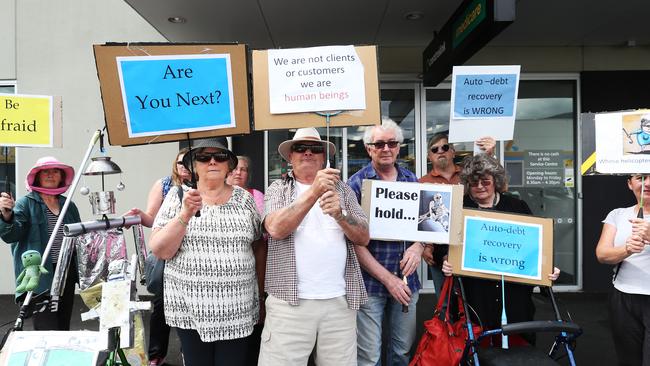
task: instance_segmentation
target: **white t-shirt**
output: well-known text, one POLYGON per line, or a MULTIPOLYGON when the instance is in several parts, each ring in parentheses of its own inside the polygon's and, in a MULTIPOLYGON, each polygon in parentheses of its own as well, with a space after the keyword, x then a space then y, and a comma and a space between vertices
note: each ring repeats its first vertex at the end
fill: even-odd
MULTIPOLYGON (((650 246, 646 245, 643 251, 639 253, 633 254, 625 259, 620 267, 618 274, 613 282, 615 288, 624 293, 650 295, 650 246)), ((633 207, 613 209, 602 223, 613 225, 616 229, 616 234, 614 240, 614 246, 616 247, 625 245, 626 239, 631 235, 632 225, 628 220, 637 217, 636 206, 631 206, 633 207)), ((650 218, 646 217, 645 220, 650 222, 650 218)))
MULTIPOLYGON (((344 232, 332 217, 323 213, 318 202, 316 202, 302 221, 296 231, 294 236, 295 242, 296 265, 298 281, 298 297, 302 299, 328 299, 346 295, 344 274, 347 254, 344 232)), ((296 181, 297 195, 299 196, 309 189, 309 185, 302 184, 296 181)))

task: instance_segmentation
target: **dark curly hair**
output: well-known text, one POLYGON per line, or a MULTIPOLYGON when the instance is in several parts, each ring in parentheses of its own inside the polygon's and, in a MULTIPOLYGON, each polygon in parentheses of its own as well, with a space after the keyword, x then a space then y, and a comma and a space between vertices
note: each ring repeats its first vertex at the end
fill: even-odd
POLYGON ((460 179, 465 188, 465 192, 469 192, 469 184, 475 182, 488 175, 494 177, 495 191, 501 193, 505 192, 507 189, 507 179, 504 167, 494 157, 482 153, 474 156, 469 156, 464 159, 462 163, 462 168, 460 174, 460 179))

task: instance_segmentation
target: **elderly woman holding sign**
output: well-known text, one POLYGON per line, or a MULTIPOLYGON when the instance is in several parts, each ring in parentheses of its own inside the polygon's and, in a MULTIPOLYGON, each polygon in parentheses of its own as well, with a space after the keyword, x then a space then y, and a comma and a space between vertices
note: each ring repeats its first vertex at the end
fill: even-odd
POLYGON ((635 196, 637 203, 633 206, 615 209, 609 213, 603 222, 603 229, 596 250, 597 259, 602 263, 615 265, 612 281, 614 288, 610 296, 609 310, 615 347, 620 365, 650 365, 650 338, 648 334, 650 327, 650 272, 650 183, 650 176, 633 175, 628 178, 628 187, 635 196))
MULTIPOLYGON (((460 175, 461 181, 465 187, 464 207, 482 209, 521 214, 532 214, 531 210, 525 202, 510 195, 504 194, 507 189, 507 180, 503 166, 494 158, 485 154, 480 154, 465 159, 460 175)), ((497 281, 467 277, 463 280, 467 301, 475 310, 482 323, 484 329, 492 329, 501 327, 502 305, 501 281, 497 281)), ((514 283, 505 283, 506 311, 508 322, 513 323, 533 320, 535 308, 531 298, 533 286, 514 283)), ((443 272, 446 276, 451 276, 453 267, 444 257, 443 272)), ((553 281, 559 277, 560 270, 554 267, 554 273, 549 275, 549 279, 553 281)), ((535 342, 532 338, 527 341, 535 342)))

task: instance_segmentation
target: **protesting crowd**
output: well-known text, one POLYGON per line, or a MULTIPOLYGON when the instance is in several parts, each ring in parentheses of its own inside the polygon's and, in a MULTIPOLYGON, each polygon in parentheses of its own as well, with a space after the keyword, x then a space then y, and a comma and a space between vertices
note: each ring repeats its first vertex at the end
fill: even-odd
MULTIPOLYGON (((151 366, 162 365, 167 354, 171 327, 180 340, 185 365, 308 365, 376 365, 407 366, 413 359, 417 322, 416 311, 423 280, 417 275, 422 261, 427 263, 438 295, 447 277, 453 276, 454 266, 448 259, 448 245, 426 242, 376 240, 370 238, 368 217, 361 206, 363 180, 463 185, 463 207, 528 215, 532 213, 526 202, 508 193, 508 180, 503 166, 494 156, 496 141, 488 136, 475 142, 481 152, 456 163, 454 147, 445 134, 435 134, 426 145, 432 170, 420 178, 396 162, 404 139, 401 128, 387 117, 378 125, 365 128, 363 140, 370 162, 343 182, 340 169, 329 167, 326 157, 338 153, 334 144, 321 138, 316 128, 302 128, 277 147, 280 156, 292 167, 285 176, 271 183, 264 193, 249 187, 255 168, 250 158, 237 155, 229 149, 225 137, 194 140, 190 149, 181 150, 172 162, 171 174, 156 181, 150 190, 145 209, 132 208, 126 215, 139 215, 143 225, 153 228, 148 246, 155 257, 165 262, 161 288, 154 294, 149 329, 148 354, 151 366)), ((603 230, 596 252, 600 262, 617 265, 611 309, 614 339, 621 365, 650 364, 650 308, 648 301, 650 277, 640 269, 650 267, 650 223, 637 215, 640 210, 650 214, 649 201, 642 198, 650 192, 650 177, 631 176, 627 182, 639 204, 612 211, 603 222, 603 230)), ((27 177, 28 194, 16 200, 7 193, 0 195, 0 237, 12 246, 17 286, 25 266, 20 256, 27 250, 42 251, 60 211, 62 195, 70 185, 75 170, 49 156, 38 161, 27 177)), ((505 312, 510 323, 535 320, 533 285, 478 278, 464 277, 464 298, 474 311, 468 316, 485 330, 501 328, 503 302, 506 298, 505 312)), ((69 330, 76 277, 69 275, 58 313, 40 313, 34 320, 35 330, 69 330)), ((45 291, 50 284, 57 257, 51 253, 36 293, 45 291)), ((72 204, 63 223, 81 221, 76 207, 72 204)), ((523 333, 519 343, 535 345, 535 334, 523 333)), ((62 236, 59 232, 52 248, 53 254, 60 248, 62 236)), ((545 275, 552 281, 559 279, 559 268, 545 275)), ((427 215, 436 215, 433 200, 427 215)))

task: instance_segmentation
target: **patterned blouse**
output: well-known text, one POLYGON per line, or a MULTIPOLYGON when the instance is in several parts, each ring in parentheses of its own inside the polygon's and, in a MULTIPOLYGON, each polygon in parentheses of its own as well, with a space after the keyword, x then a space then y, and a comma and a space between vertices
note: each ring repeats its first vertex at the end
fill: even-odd
MULTIPOLYGON (((246 191, 238 187, 233 187, 233 192, 229 201, 222 205, 204 205, 201 210, 201 216, 191 218, 184 238, 176 255, 166 262, 164 273, 164 308, 167 324, 173 327, 196 330, 202 341, 209 342, 242 338, 251 334, 258 319, 258 290, 255 269, 255 261, 251 244, 260 237, 260 220, 253 197, 246 191)), ((161 207, 154 224, 154 228, 163 227, 178 214, 181 206, 177 192, 178 187, 172 187, 161 207)))

